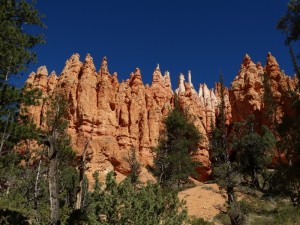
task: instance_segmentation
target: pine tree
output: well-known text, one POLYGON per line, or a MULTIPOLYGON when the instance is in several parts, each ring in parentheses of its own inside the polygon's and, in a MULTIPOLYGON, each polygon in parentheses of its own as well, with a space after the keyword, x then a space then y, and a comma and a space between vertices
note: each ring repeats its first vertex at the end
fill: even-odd
POLYGON ((255 188, 260 189, 259 177, 267 168, 267 167, 271 162, 271 158, 276 142, 276 140, 274 136, 268 128, 264 126, 262 127, 261 134, 257 133, 255 127, 255 119, 254 115, 250 115, 245 122, 241 123, 236 123, 234 126, 232 135, 232 150, 236 155, 236 159, 235 159, 238 164, 240 172, 245 176, 251 176, 251 183, 255 188))
POLYGON ((165 128, 158 145, 155 149, 154 166, 152 169, 153 174, 157 177, 158 182, 162 187, 171 188, 177 187, 177 188, 188 181, 189 176, 195 174, 195 168, 200 165, 192 159, 191 154, 195 152, 201 139, 201 136, 198 130, 193 123, 188 120, 187 116, 183 113, 179 107, 179 103, 175 99, 175 106, 173 110, 169 112, 168 116, 164 119, 165 128))
POLYGON ((280 162, 277 172, 276 178, 273 185, 276 190, 285 195, 289 196, 291 200, 294 205, 300 205, 300 142, 300 102, 297 96, 300 93, 295 93, 294 97, 295 97, 294 105, 295 115, 293 116, 283 115, 282 122, 278 125, 277 130, 280 138, 278 142, 278 147, 281 153, 284 154, 288 163, 280 162))
POLYGON ((277 24, 277 29, 282 30, 286 35, 286 43, 288 46, 294 68, 294 70, 297 76, 299 84, 300 84, 300 69, 297 62, 297 59, 294 53, 292 46, 292 42, 294 42, 299 41, 300 35, 300 1, 298 0, 290 0, 288 4, 288 8, 287 11, 284 16, 282 16, 277 24))
POLYGON ((137 154, 135 148, 132 147, 128 156, 125 160, 126 160, 129 165, 131 173, 130 172, 129 176, 128 176, 132 184, 137 185, 139 182, 139 175, 141 172, 141 165, 137 158, 137 154))
POLYGON ((19 143, 23 140, 35 139, 37 136, 36 127, 26 115, 26 113, 22 112, 20 108, 21 104, 25 107, 31 105, 35 105, 40 98, 41 100, 41 92, 37 90, 27 91, 18 89, 7 84, 2 84, 2 90, 0 87, 0 156, 11 152, 13 147, 19 143))
MULTIPOLYGON (((12 0, 0 0, 0 25, 1 29, 0 36, 0 166, 1 181, 0 188, 1 201, 9 202, 9 204, 0 204, 6 212, 16 211, 29 215, 32 211, 30 210, 24 211, 26 203, 30 205, 32 195, 30 187, 34 172, 35 167, 20 166, 20 162, 27 162, 30 155, 29 146, 24 146, 27 142, 22 143, 23 147, 21 152, 14 152, 13 148, 22 141, 27 140, 36 139, 38 133, 36 128, 21 111, 20 106, 21 104, 25 105, 36 104, 38 99, 41 97, 41 93, 35 90, 27 92, 14 87, 7 81, 10 76, 18 73, 26 69, 28 65, 36 59, 36 54, 32 49, 35 45, 43 42, 43 35, 39 34, 34 34, 28 29, 36 25, 44 28, 39 12, 34 8, 34 5, 23 0, 18 1, 12 0), (15 194, 19 196, 14 198, 15 194)), ((8 217, 14 214, 7 214, 8 217)))
POLYGON ((284 115, 281 122, 276 129, 280 137, 278 144, 281 152, 284 153, 288 162, 287 164, 281 163, 278 169, 276 178, 273 185, 277 191, 289 196, 294 205, 300 205, 300 141, 300 102, 299 98, 300 82, 300 69, 292 47, 292 41, 299 41, 300 29, 299 23, 300 19, 300 0, 290 0, 286 14, 279 20, 277 27, 279 29, 286 33, 286 44, 288 45, 291 58, 298 81, 298 86, 294 92, 290 92, 290 96, 294 102, 293 106, 294 112, 293 116, 284 115))
POLYGON ((220 74, 220 83, 221 87, 220 92, 220 99, 219 110, 216 123, 216 127, 213 127, 210 136, 210 156, 212 163, 212 167, 213 171, 212 175, 219 185, 226 190, 228 203, 233 205, 235 201, 235 187, 239 184, 239 180, 238 171, 236 163, 232 162, 230 157, 231 151, 229 138, 228 129, 226 125, 225 98, 225 90, 223 82, 223 78, 220 74))
POLYGON ((67 102, 64 97, 60 95, 57 95, 50 99, 50 109, 47 111, 45 120, 47 125, 45 130, 40 134, 43 144, 48 147, 46 155, 48 162, 48 179, 50 208, 51 213, 50 216, 50 223, 54 225, 61 223, 60 209, 60 205, 64 205, 68 208, 72 208, 75 206, 76 192, 75 188, 78 184, 78 179, 79 175, 77 170, 74 168, 68 167, 75 158, 75 154, 70 146, 70 140, 66 130, 68 125, 67 116, 67 102), (66 191, 65 196, 68 198, 62 203, 60 200, 60 190, 66 191), (59 179, 64 175, 64 179, 59 179), (68 172, 65 173, 66 168, 68 172))
MULTIPOLYGON (((27 69, 28 65, 36 60, 36 53, 31 49, 36 45, 44 42, 42 34, 34 34, 30 28, 37 26, 38 27, 45 27, 41 20, 41 16, 32 3, 28 3, 24 0, 0 0, 0 25, 1 29, 0 36, 0 153, 10 151, 12 147, 23 139, 29 138, 29 130, 25 131, 27 126, 25 118, 20 118, 20 104, 32 104, 37 103, 32 100, 40 98, 40 94, 35 90, 27 92, 14 87, 6 81, 11 76, 27 69)), ((28 127, 33 127, 30 124, 28 127)))
POLYGON ((300 35, 300 1, 298 0, 290 0, 288 4, 288 8, 286 14, 282 17, 280 19, 277 25, 277 28, 284 31, 285 32, 287 32, 287 40, 285 41, 289 42, 294 41, 299 39, 300 35))
POLYGON ((94 189, 91 195, 92 200, 88 211, 93 213, 89 213, 89 224, 114 225, 130 224, 141 225, 171 224, 176 225, 186 224, 188 218, 186 210, 184 206, 184 202, 180 201, 176 192, 162 189, 159 185, 149 183, 146 185, 138 188, 133 184, 131 183, 130 179, 126 179, 118 185, 114 178, 113 173, 109 173, 106 178, 106 182, 103 189, 100 184, 97 173, 94 177, 96 178, 94 189))
MULTIPOLYGON (((68 136, 65 132, 66 125, 64 116, 64 113, 57 113, 58 108, 62 111, 62 107, 54 107, 54 110, 49 110, 47 121, 48 129, 44 130, 41 136, 47 148, 29 149, 22 153, 18 152, 12 152, 0 158, 0 171, 1 175, 0 182, 0 212, 5 211, 7 220, 12 222, 13 217, 16 213, 35 224, 57 224, 60 220, 64 225, 74 210, 77 189, 79 181, 79 174, 76 168, 72 166, 74 164, 75 154, 70 147, 70 140, 68 136), (52 222, 49 218, 49 214, 53 214, 53 211, 59 215, 58 222, 53 221, 53 216, 51 216, 52 222), (53 210, 53 200, 60 203, 56 205, 58 209, 53 210), (52 152, 50 148, 54 149, 52 152)), ((85 178, 84 183, 83 206, 85 200, 87 183, 85 178)))
POLYGON ((220 101, 218 113, 216 120, 216 126, 212 127, 210 135, 210 159, 212 163, 212 177, 217 183, 220 187, 226 191, 228 208, 227 214, 230 219, 231 225, 239 225, 243 224, 245 220, 245 216, 241 210, 239 204, 236 200, 236 196, 235 192, 237 187, 241 182, 240 171, 237 163, 234 161, 232 153, 233 153, 231 140, 226 122, 225 88, 223 82, 223 77, 220 73, 220 101))
POLYGON ((268 74, 265 72, 263 75, 263 86, 264 90, 263 97, 263 113, 265 121, 267 124, 272 130, 273 131, 275 131, 276 122, 276 118, 277 104, 274 99, 271 88, 270 78, 268 74))
POLYGON ((34 6, 35 5, 24 0, 0 0, 0 25, 1 29, 0 36, 0 82, 1 84, 11 76, 27 69, 29 64, 36 60, 36 53, 32 49, 35 45, 44 43, 44 36, 38 33, 36 34, 32 32, 32 27, 40 27, 44 28, 45 26, 41 20, 42 17, 39 12, 34 6))

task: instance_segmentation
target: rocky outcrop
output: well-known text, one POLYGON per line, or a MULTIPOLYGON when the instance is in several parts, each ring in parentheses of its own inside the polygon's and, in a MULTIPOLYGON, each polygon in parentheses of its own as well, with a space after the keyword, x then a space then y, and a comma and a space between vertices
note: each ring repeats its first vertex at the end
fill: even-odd
POLYGON ((261 63, 254 63, 248 55, 245 55, 239 73, 231 84, 231 88, 229 91, 229 100, 231 105, 232 111, 231 110, 232 121, 242 121, 246 119, 249 114, 254 114, 258 122, 262 124, 269 124, 270 121, 266 121, 267 116, 265 114, 267 110, 263 100, 264 93, 264 76, 267 76, 268 84, 265 84, 269 86, 270 90, 270 96, 274 102, 273 105, 275 112, 275 119, 279 122, 284 114, 288 114, 292 113, 291 105, 291 100, 288 96, 288 90, 295 90, 296 83, 296 79, 286 75, 284 73, 280 68, 275 58, 268 52, 265 68, 262 67, 261 63))
POLYGON ((212 122, 213 124, 215 120, 215 114, 217 107, 216 101, 217 101, 216 97, 213 92, 213 90, 209 90, 205 84, 200 84, 200 89, 198 94, 194 88, 194 86, 191 81, 191 71, 188 71, 188 81, 186 82, 183 74, 179 74, 178 89, 174 90, 177 95, 180 106, 186 110, 188 115, 192 118, 189 119, 194 122, 195 125, 201 133, 202 137, 201 143, 199 143, 198 151, 193 155, 194 159, 202 163, 202 166, 197 168, 196 169, 200 176, 199 180, 207 180, 211 172, 211 169, 208 151, 208 146, 209 144, 208 137, 212 122))
POLYGON ((291 97, 290 99, 289 93, 290 91, 294 91, 296 89, 296 85, 298 82, 295 75, 294 77, 286 76, 283 70, 280 69, 278 64, 274 56, 271 55, 271 53, 268 53, 266 63, 265 70, 268 77, 269 75, 269 85, 271 90, 272 98, 273 98, 275 103, 276 117, 275 119, 279 122, 281 121, 282 116, 286 114, 291 115, 295 112, 292 108, 293 103, 291 97))
MULTIPOLYGON (((91 177, 94 171, 99 170, 102 175, 113 170, 120 175, 128 175, 130 171, 128 163, 126 159, 131 149, 135 149, 139 160, 143 166, 141 178, 145 180, 153 179, 144 167, 152 164, 153 157, 151 149, 157 144, 163 125, 163 120, 173 107, 174 93, 171 86, 170 75, 168 71, 162 75, 158 64, 153 73, 151 86, 143 84, 141 72, 137 67, 127 80, 118 82, 117 73, 110 74, 107 60, 104 56, 98 73, 91 56, 87 55, 83 63, 81 62, 78 54, 74 54, 66 63, 64 68, 59 77, 53 71, 49 77, 46 67, 40 67, 36 73, 31 73, 25 84, 27 90, 39 88, 44 98, 50 98, 56 94, 63 94, 69 102, 69 112, 68 116, 69 122, 68 132, 72 138, 73 147, 77 154, 81 154, 88 139, 91 138, 88 153, 90 155, 88 165, 88 177, 91 177)), ((263 118, 264 103, 262 98, 264 92, 263 77, 264 72, 269 76, 271 85, 272 95, 278 104, 278 120, 285 113, 289 113, 288 103, 286 96, 287 89, 295 89, 295 79, 287 76, 281 71, 275 59, 269 52, 265 68, 259 63, 255 64, 247 54, 244 58, 239 72, 229 88, 225 88, 224 95, 227 126, 236 121, 242 121, 250 114, 255 114, 258 118, 263 118)), ((202 175, 200 181, 208 178, 211 169, 208 150, 208 137, 211 127, 215 124, 220 100, 221 86, 217 83, 214 89, 209 89, 206 84, 200 84, 197 92, 192 82, 192 73, 188 70, 186 82, 183 74, 179 75, 178 87, 175 91, 178 97, 179 103, 188 113, 203 137, 203 141, 199 144, 197 152, 193 157, 204 165, 196 170, 202 175)), ((44 126, 42 118, 47 110, 47 101, 41 101, 38 106, 32 106, 27 109, 28 113, 34 120, 37 125, 44 126)))
POLYGON ((253 114, 261 110, 262 106, 263 86, 263 78, 264 70, 260 63, 255 64, 247 54, 244 58, 239 73, 231 84, 231 88, 229 96, 230 96, 230 100, 232 108, 232 113, 231 111, 233 121, 241 121, 245 119, 249 114, 253 114))
MULTIPOLYGON (((31 73, 25 85, 28 90, 35 88, 40 89, 44 98, 50 98, 54 95, 59 93, 65 95, 69 104, 69 126, 68 131, 72 138, 72 143, 75 151, 79 154, 81 154, 88 139, 91 137, 91 143, 87 153, 92 156, 88 164, 89 169, 88 174, 90 178, 94 171, 99 170, 104 175, 109 171, 114 170, 121 174, 127 175, 130 171, 126 159, 131 148, 137 149, 139 159, 144 166, 151 164, 153 159, 152 155, 151 148, 157 144, 159 134, 163 127, 162 121, 172 107, 173 101, 173 92, 171 87, 170 76, 168 72, 163 76, 160 71, 159 66, 154 70, 152 85, 150 86, 143 84, 141 72, 138 68, 131 74, 129 79, 120 83, 118 81, 116 73, 110 74, 108 68, 107 59, 103 58, 100 70, 97 73, 91 56, 87 55, 83 63, 79 61, 79 54, 74 54, 66 63, 61 75, 57 78, 54 72, 49 77, 46 67, 40 67, 36 73, 31 73)), ((47 109, 47 102, 41 101, 39 105, 27 109, 28 113, 39 126, 44 126, 42 118, 47 109)), ((142 173, 142 177, 149 179, 149 175, 143 168, 142 173)))

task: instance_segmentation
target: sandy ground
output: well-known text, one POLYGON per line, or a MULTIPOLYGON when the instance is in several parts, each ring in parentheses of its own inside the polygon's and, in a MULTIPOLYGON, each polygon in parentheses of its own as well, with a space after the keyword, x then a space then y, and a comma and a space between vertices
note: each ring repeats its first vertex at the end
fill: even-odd
POLYGON ((198 183, 197 182, 196 187, 190 188, 180 192, 179 195, 179 199, 185 199, 188 210, 188 214, 191 215, 202 218, 208 221, 212 221, 215 216, 219 213, 219 210, 215 207, 219 205, 222 206, 225 202, 226 200, 220 191, 218 186, 215 184, 208 184, 198 183))

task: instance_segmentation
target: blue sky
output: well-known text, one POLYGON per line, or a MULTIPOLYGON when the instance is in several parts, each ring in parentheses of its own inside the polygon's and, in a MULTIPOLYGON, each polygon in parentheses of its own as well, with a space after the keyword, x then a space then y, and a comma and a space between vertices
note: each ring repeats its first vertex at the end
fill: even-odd
POLYGON ((98 71, 103 56, 107 56, 110 73, 117 71, 119 81, 127 79, 132 71, 138 66, 141 70, 144 83, 151 83, 152 74, 158 62, 162 71, 170 70, 173 89, 177 87, 178 76, 180 72, 187 74, 188 69, 192 71, 192 83, 198 88, 199 83, 207 83, 211 88, 219 78, 220 69, 222 71, 227 87, 237 74, 244 56, 247 52, 255 62, 259 61, 265 64, 266 56, 269 51, 276 57, 282 69, 289 75, 293 74, 288 48, 284 44, 284 35, 276 29, 276 24, 279 19, 286 11, 288 0, 233 0, 229 1, 219 0, 212 1, 192 0, 179 1, 153 0, 126 1, 122 0, 86 0, 61 1, 56 0, 46 1, 41 0, 36 4, 39 11, 47 16, 43 19, 48 28, 42 31, 46 34, 46 44, 35 48, 38 55, 38 63, 31 66, 29 71, 24 76, 37 69, 40 65, 46 65, 50 74, 53 69, 59 74, 62 70, 67 59, 74 53, 79 53, 83 62, 87 53, 91 53, 98 71))

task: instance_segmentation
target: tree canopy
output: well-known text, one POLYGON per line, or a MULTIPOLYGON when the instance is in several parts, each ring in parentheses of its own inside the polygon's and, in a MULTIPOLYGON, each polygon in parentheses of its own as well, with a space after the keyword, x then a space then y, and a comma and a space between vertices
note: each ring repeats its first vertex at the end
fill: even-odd
POLYGON ((277 25, 277 28, 282 30, 287 33, 287 37, 286 41, 289 42, 298 40, 300 36, 300 1, 298 0, 290 0, 290 2, 288 4, 288 8, 286 14, 282 17, 280 19, 277 25))
POLYGON ((0 0, 0 25, 1 29, 0 36, 0 82, 7 80, 10 75, 16 74, 27 69, 29 64, 37 59, 36 54, 32 49, 36 44, 44 43, 44 35, 35 31, 32 27, 45 27, 42 21, 42 16, 36 8, 35 8, 33 3, 29 3, 24 0, 0 0))
POLYGON ((178 103, 175 99, 175 108, 169 112, 168 116, 164 119, 165 128, 158 145, 155 149, 155 153, 153 174, 157 177, 158 181, 162 186, 171 188, 177 185, 177 187, 187 182, 190 175, 195 174, 195 168, 200 165, 192 159, 192 154, 198 149, 198 145, 201 139, 201 136, 198 130, 193 123, 188 120, 187 115, 184 114, 180 108, 178 103))

